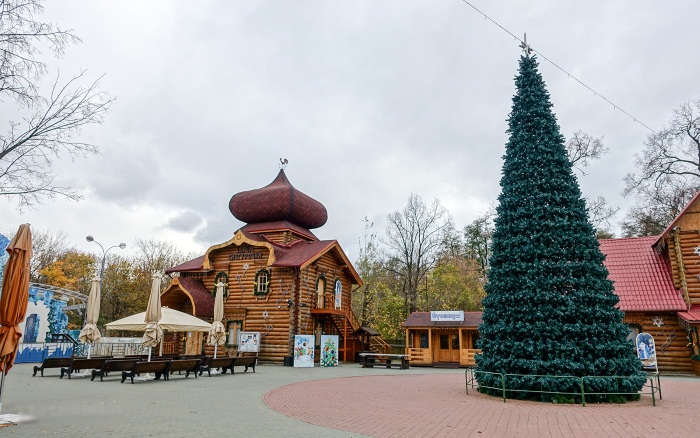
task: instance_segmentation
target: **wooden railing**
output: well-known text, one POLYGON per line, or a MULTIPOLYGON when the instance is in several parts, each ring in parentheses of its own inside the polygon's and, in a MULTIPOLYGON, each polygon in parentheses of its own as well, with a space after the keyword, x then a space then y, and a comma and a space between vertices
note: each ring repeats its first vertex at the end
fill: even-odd
POLYGON ((407 353, 409 357, 408 358, 411 364, 416 364, 427 365, 431 364, 430 350, 427 348, 407 348, 407 353))
POLYGON ((474 356, 481 351, 477 349, 463 349, 460 353, 460 365, 465 366, 475 366, 476 364, 474 356))
POLYGON ((373 352, 378 353, 382 353, 386 354, 391 353, 391 346, 387 343, 379 336, 371 336, 370 339, 370 348, 373 352))

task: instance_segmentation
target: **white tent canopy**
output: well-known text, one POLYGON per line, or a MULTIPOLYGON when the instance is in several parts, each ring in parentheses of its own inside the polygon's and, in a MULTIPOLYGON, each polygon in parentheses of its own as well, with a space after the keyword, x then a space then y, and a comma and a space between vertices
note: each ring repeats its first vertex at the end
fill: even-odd
MULTIPOLYGON (((191 315, 165 307, 162 307, 162 317, 160 321, 160 325, 163 330, 178 332, 193 331, 197 331, 206 332, 210 330, 211 324, 204 321, 191 315)), ((106 329, 111 330, 144 331, 146 330, 145 316, 146 312, 143 312, 106 324, 106 329)))

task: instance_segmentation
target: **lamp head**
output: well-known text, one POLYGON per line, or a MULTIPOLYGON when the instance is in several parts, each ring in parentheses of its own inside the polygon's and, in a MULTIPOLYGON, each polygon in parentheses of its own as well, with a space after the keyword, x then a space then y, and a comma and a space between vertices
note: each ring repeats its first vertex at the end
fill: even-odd
POLYGON ((126 245, 126 244, 122 242, 122 243, 119 244, 119 248, 121 249, 125 249, 126 245))
POLYGON ((93 236, 92 235, 88 235, 87 237, 86 235, 86 241, 91 242, 95 241, 94 240, 93 236))

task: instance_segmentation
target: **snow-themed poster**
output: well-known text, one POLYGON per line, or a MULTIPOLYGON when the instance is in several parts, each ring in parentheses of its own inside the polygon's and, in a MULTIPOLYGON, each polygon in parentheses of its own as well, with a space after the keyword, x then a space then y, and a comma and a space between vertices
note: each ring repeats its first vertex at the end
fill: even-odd
POLYGON ((321 335, 321 348, 320 367, 333 367, 338 366, 338 351, 339 335, 321 335))
POLYGON ((314 335, 295 335, 294 350, 294 367, 314 367, 314 335))
POLYGON ((638 357, 642 362, 644 369, 655 369, 658 373, 658 367, 654 339, 649 333, 640 333, 636 338, 637 351, 638 357))
POLYGON ((260 332, 239 332, 239 344, 238 351, 241 352, 256 352, 256 353, 260 351, 260 332))

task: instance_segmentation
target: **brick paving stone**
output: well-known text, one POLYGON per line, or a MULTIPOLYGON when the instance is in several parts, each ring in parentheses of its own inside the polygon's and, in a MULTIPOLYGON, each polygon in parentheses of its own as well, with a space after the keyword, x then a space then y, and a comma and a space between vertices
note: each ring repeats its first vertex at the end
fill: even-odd
POLYGON ((317 425, 377 437, 557 437, 565 436, 586 437, 686 437, 699 436, 700 416, 700 378, 662 378, 664 399, 652 407, 651 396, 643 396, 641 400, 620 405, 609 404, 566 405, 510 400, 506 404, 500 399, 471 391, 465 395, 463 371, 447 374, 401 375, 353 377, 295 383, 272 390, 264 396, 265 403, 273 409, 290 416, 317 425), (338 397, 345 394, 352 394, 347 397, 338 397))

